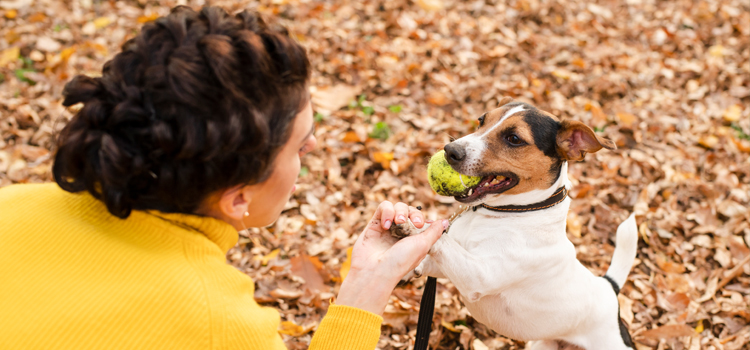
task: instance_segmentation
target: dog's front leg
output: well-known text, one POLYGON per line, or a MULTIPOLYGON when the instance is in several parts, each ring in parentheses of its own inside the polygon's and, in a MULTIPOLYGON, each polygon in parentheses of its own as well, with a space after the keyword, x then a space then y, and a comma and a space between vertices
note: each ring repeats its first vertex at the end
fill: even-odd
POLYGON ((448 235, 443 235, 432 247, 427 259, 420 264, 423 268, 422 273, 432 276, 435 271, 439 271, 453 283, 459 291, 463 295, 471 302, 475 302, 485 295, 494 294, 518 278, 515 271, 522 271, 521 266, 507 266, 511 263, 499 263, 495 260, 488 260, 471 254, 448 235))
POLYGON ((419 265, 414 270, 414 274, 417 276, 422 276, 424 275, 439 278, 445 278, 446 276, 441 272, 438 264, 432 259, 430 255, 427 255, 419 265))
POLYGON ((408 273, 402 278, 400 283, 406 283, 414 278, 419 277, 424 275, 439 278, 445 278, 445 276, 440 272, 439 268, 435 262, 434 263, 428 254, 419 265, 414 269, 408 273))

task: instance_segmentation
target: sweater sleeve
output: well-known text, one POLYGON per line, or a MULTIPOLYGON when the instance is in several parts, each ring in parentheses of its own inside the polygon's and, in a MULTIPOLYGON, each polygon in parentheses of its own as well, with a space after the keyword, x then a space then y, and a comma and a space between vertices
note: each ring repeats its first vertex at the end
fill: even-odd
POLYGON ((375 350, 380 336, 380 329, 383 319, 381 316, 354 307, 339 305, 331 305, 313 337, 310 345, 309 350, 339 350, 343 349, 352 350, 375 350))

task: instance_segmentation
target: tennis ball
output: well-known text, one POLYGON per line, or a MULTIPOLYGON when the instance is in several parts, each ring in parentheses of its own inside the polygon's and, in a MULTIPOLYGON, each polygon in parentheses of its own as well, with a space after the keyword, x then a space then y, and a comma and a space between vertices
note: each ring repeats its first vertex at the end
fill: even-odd
POLYGON ((444 150, 441 150, 432 156, 428 165, 428 181, 432 189, 437 193, 444 196, 457 196, 462 195, 468 191, 471 187, 476 185, 481 181, 481 177, 470 176, 461 174, 455 171, 446 160, 444 150))

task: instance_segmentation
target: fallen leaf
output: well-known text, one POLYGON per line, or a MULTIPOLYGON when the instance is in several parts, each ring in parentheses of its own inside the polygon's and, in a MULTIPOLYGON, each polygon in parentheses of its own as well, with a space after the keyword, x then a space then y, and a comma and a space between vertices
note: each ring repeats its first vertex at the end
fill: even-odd
POLYGON ((713 149, 717 145, 719 141, 718 137, 717 137, 713 135, 705 135, 701 137, 700 136, 698 143, 702 146, 709 149, 713 149))
POLYGON ((473 342, 472 343, 472 349, 475 350, 489 350, 489 347, 482 342, 479 338, 475 338, 473 342))
POLYGON ((690 302, 689 296, 685 293, 673 293, 666 298, 669 304, 677 310, 681 310, 686 309, 690 302))
POLYGON ((723 116, 724 120, 731 123, 732 122, 737 122, 740 118, 742 109, 743 108, 739 105, 736 104, 731 106, 724 111, 723 116))
POLYGON ((311 99, 316 111, 326 116, 348 105, 353 100, 354 100, 361 90, 360 87, 342 84, 328 87, 317 87, 311 90, 311 99))
POLYGON ((714 57, 722 57, 724 54, 724 49, 723 45, 716 45, 709 47, 708 51, 709 55, 713 56, 714 57))
POLYGON ((55 52, 60 50, 62 46, 59 42, 51 38, 47 37, 40 37, 37 41, 35 46, 39 50, 45 52, 55 52))
POLYGON ((38 13, 37 13, 28 17, 27 21, 30 23, 34 23, 46 21, 47 17, 44 13, 40 12, 38 13))
POLYGON ((746 206, 736 202, 732 200, 725 200, 720 203, 717 208, 718 212, 727 217, 733 217, 747 213, 750 209, 746 206))
POLYGON ((566 223, 567 227, 567 232, 575 237, 580 238, 582 229, 582 222, 579 216, 573 211, 569 211, 567 215, 566 223))
POLYGON ((685 267, 683 265, 671 261, 661 254, 656 257, 656 263, 659 268, 668 273, 682 273, 685 271, 685 267))
POLYGON ((433 91, 428 94, 426 101, 434 105, 439 106, 444 106, 451 102, 450 101, 447 96, 443 93, 439 91, 433 91))
POLYGON ((0 67, 4 67, 6 66, 11 62, 17 61, 20 55, 20 48, 18 47, 12 47, 2 51, 0 54, 0 67))
POLYGON ((304 294, 300 291, 290 291, 279 288, 277 288, 268 293, 274 298, 281 299, 290 300, 299 298, 304 294))
POLYGON ((554 69, 556 70, 552 71, 552 75, 559 78, 564 79, 566 80, 571 78, 571 72, 568 71, 563 69, 554 69))
POLYGON ((455 328, 453 324, 444 320, 441 320, 441 325, 445 328, 452 332, 456 333, 460 333, 462 331, 459 329, 455 328))
POLYGON ((618 124, 625 126, 631 126, 635 125, 638 120, 638 118, 634 115, 629 113, 619 112, 616 115, 616 116, 618 120, 618 124))
POLYGON ((7 19, 15 19, 17 16, 17 10, 13 9, 6 11, 4 15, 7 19))
POLYGON ((315 265, 306 254, 303 253, 295 257, 291 258, 291 270, 293 274, 304 279, 305 283, 305 287, 317 292, 327 291, 324 281, 321 275, 315 265))
POLYGON ((688 336, 693 335, 694 331, 692 327, 683 324, 679 325, 675 324, 676 325, 667 325, 663 326, 653 329, 647 330, 639 335, 646 338, 659 339, 666 339, 675 337, 688 336))
POLYGON ((112 22, 112 20, 108 17, 97 17, 93 22, 94 25, 96 29, 100 29, 109 26, 112 22))
POLYGON ((372 158, 374 162, 380 163, 383 168, 385 169, 389 169, 391 161, 394 159, 394 154, 391 152, 373 152, 372 154, 372 158))
POLYGON ((305 327, 301 326, 289 321, 282 321, 280 324, 280 329, 277 331, 282 334, 289 335, 294 337, 298 337, 304 335, 308 333, 314 329, 314 325, 309 325, 311 326, 305 327))
POLYGON ((440 10, 444 8, 444 4, 442 0, 416 0, 417 5, 420 7, 425 10, 432 11, 436 11, 440 10))
POLYGON ((147 23, 155 20, 159 18, 160 16, 156 13, 150 13, 152 14, 141 16, 140 15, 137 19, 137 22, 143 24, 143 23, 147 23))
POLYGON ((255 260, 261 261, 261 264, 265 266, 266 265, 267 265, 269 261, 275 258, 279 255, 280 251, 280 249, 275 249, 270 252, 270 253, 263 256, 256 256, 252 258, 255 260))

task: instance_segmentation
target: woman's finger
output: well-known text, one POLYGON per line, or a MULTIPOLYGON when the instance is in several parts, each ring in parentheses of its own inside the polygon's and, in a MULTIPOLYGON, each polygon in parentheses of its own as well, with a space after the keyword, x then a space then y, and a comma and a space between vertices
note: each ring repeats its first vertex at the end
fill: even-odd
POLYGON ((450 223, 448 220, 437 220, 430 225, 428 229, 427 229, 421 234, 408 237, 409 238, 415 238, 415 244, 419 247, 418 250, 419 256, 424 256, 441 236, 444 231, 449 227, 450 223))
POLYGON ((423 227, 425 222, 424 217, 424 216, 421 211, 414 207, 410 206, 409 209, 409 219, 411 220, 415 227, 419 228, 423 227))
POLYGON ((386 230, 390 228, 393 222, 395 215, 395 211, 393 203, 386 201, 382 201, 378 207, 373 217, 373 222, 378 222, 381 228, 386 230))
POLYGON ((409 208, 406 204, 402 202, 399 202, 394 205, 395 212, 395 216, 394 221, 397 224, 401 224, 406 222, 407 221, 407 217, 409 217, 409 208))

